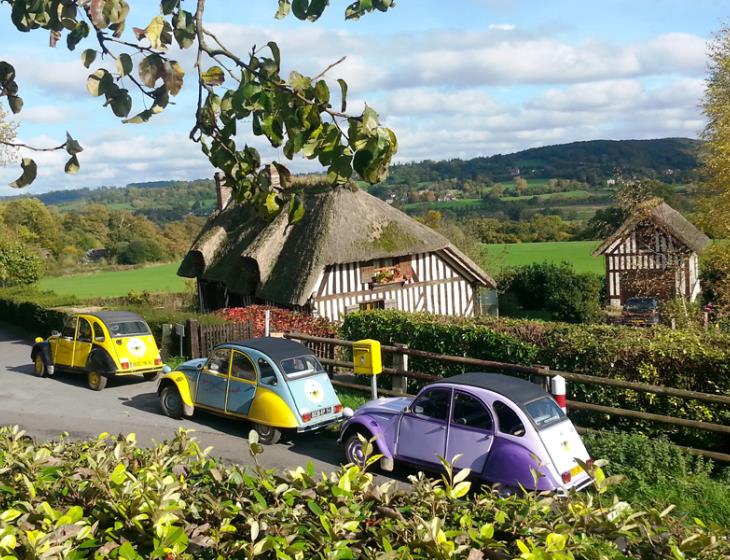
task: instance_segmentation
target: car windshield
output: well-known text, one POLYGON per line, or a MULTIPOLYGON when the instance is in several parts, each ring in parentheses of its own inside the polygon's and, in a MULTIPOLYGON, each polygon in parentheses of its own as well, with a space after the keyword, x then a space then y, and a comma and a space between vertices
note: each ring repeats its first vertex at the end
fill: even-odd
POLYGON ((629 298, 625 304, 625 309, 633 311, 648 311, 656 309, 657 305, 657 301, 653 298, 629 298))
POLYGON ((281 368, 285 375, 290 379, 294 379, 306 376, 315 373, 324 372, 323 367, 314 355, 305 355, 281 360, 280 363, 281 368))
POLYGON ((539 429, 553 423, 565 417, 565 414, 553 399, 546 396, 525 405, 526 410, 539 429))
POLYGON ((109 323, 107 324, 111 337, 115 338, 122 337, 140 335, 149 335, 150 331, 145 321, 141 320, 132 320, 128 321, 124 321, 109 323))

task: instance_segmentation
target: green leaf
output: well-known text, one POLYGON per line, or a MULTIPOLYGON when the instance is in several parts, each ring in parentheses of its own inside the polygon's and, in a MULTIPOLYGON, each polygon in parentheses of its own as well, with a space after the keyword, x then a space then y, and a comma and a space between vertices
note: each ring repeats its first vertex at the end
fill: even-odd
POLYGON ((211 86, 217 86, 222 84, 225 80, 225 76, 222 68, 218 66, 213 66, 201 74, 201 78, 204 84, 211 86))
POLYGON ((298 92, 302 92, 311 86, 311 78, 304 76, 296 71, 292 71, 289 76, 289 83, 294 90, 298 92))
POLYGON ((169 23, 165 20, 163 16, 155 16, 144 30, 144 34, 153 49, 165 50, 171 42, 171 28, 169 23))
POLYGON ((278 71, 280 67, 280 51, 278 46, 276 42, 270 40, 267 44, 271 51, 278 71))
POLYGON ((325 105, 329 104, 330 97, 330 93, 329 88, 324 80, 319 80, 315 86, 315 94, 318 102, 325 105))
POLYGON ((269 193, 266 197, 264 205, 265 210, 268 215, 272 215, 276 214, 280 210, 280 206, 276 199, 277 199, 276 193, 269 193))
POLYGON ((120 484, 125 481, 127 471, 125 466, 120 463, 115 468, 110 477, 110 481, 115 484, 120 484))
POLYGON ((148 109, 141 112, 133 117, 121 121, 125 124, 141 124, 147 122, 153 115, 153 111, 148 109))
POLYGON ((78 21, 74 29, 67 35, 67 46, 69 50, 74 50, 78 43, 89 35, 89 26, 83 21, 78 21))
POLYGON ((309 2, 308 0, 293 0, 291 8, 293 13, 298 19, 302 20, 306 19, 309 2))
POLYGON ((139 77, 143 84, 148 87, 154 87, 157 80, 165 74, 165 65, 163 60, 158 54, 152 54, 141 60, 139 64, 139 77))
POLYGON ((291 9, 291 5, 290 0, 279 0, 278 7, 275 17, 277 19, 282 19, 286 17, 291 9))
POLYGON ((65 173, 70 174, 75 174, 79 171, 80 165, 76 155, 72 155, 69 159, 65 165, 64 169, 65 173))
POLYGON ((97 51, 93 49, 85 49, 81 54, 81 58, 83 65, 87 68, 89 68, 96 58, 97 54, 97 51))
POLYGON ((344 79, 339 79, 337 80, 340 86, 341 92, 341 112, 345 113, 347 104, 346 97, 347 99, 348 86, 344 79))
POLYGON ((15 71, 13 66, 5 61, 0 61, 0 82, 5 82, 13 80, 15 77, 15 71))
POLYGON ((67 139, 64 147, 69 155, 75 155, 83 151, 83 149, 79 143, 79 142, 72 138, 68 132, 66 134, 67 139))
POLYGON ((8 102, 11 110, 13 114, 17 114, 22 110, 23 104, 23 99, 16 95, 8 95, 8 102))
POLYGON ((21 167, 23 171, 22 175, 17 179, 9 184, 10 187, 15 188, 22 188, 31 184, 36 179, 37 173, 37 166, 33 159, 27 158, 23 158, 21 162, 21 167))
POLYGON ((307 19, 312 22, 317 20, 322 14, 329 3, 329 0, 311 0, 309 6, 307 10, 307 19))
POLYGON ((121 89, 115 96, 111 98, 110 103, 113 112, 117 117, 124 118, 128 116, 132 106, 132 101, 131 97, 126 89, 121 89))
POLYGON ((89 76, 87 80, 87 89, 91 95, 98 96, 105 94, 113 83, 113 79, 107 70, 103 69, 98 69, 95 73, 89 76))
POLYGON ((288 213, 288 224, 292 225, 300 221, 304 217, 305 213, 305 208, 302 200, 298 195, 294 195, 290 200, 289 208, 288 213))
POLYGON ((180 0, 161 0, 161 10, 164 15, 168 15, 172 13, 175 9, 179 8, 180 0))
POLYGON ((58 17, 61 24, 65 29, 70 30, 74 29, 77 23, 77 7, 73 4, 68 4, 64 5, 60 4, 58 6, 58 17))
POLYGON ((116 61, 116 66, 118 71, 120 75, 125 76, 131 72, 133 68, 133 63, 130 55, 126 53, 121 53, 116 61))
POLYGON ((195 25, 193 15, 187 11, 181 10, 173 16, 172 20, 173 28, 174 26, 173 34, 181 49, 185 49, 190 47, 193 43, 196 37, 195 25))

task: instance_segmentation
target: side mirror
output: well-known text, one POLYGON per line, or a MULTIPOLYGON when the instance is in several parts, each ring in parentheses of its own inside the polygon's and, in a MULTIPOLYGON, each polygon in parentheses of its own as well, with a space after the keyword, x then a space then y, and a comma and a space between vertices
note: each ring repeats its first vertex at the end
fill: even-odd
POLYGON ((56 330, 52 330, 51 335, 51 336, 56 337, 60 336, 60 332, 56 330))
POLYGON ((166 374, 172 371, 171 367, 169 365, 165 364, 161 370, 163 374, 166 374))
POLYGON ((197 364, 196 368, 199 370, 202 370, 204 366, 204 363, 200 362, 202 363, 197 364))

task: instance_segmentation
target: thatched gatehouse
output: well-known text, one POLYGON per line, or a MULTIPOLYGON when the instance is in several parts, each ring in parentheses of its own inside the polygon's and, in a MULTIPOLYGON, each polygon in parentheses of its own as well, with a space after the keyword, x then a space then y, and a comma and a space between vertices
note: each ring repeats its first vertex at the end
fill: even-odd
POLYGON ((593 256, 605 255, 607 289, 610 305, 619 307, 630 297, 638 296, 653 297, 663 301, 676 297, 682 297, 692 302, 700 292, 698 256, 710 242, 709 238, 696 228, 678 212, 660 200, 653 200, 641 206, 608 238, 594 251, 593 256))
POLYGON ((272 220, 263 219, 252 204, 229 202, 229 192, 217 176, 219 208, 208 220, 181 264, 178 275, 197 279, 201 310, 247 305, 256 302, 303 310, 338 322, 351 309, 392 308, 408 311, 425 311, 446 315, 470 316, 480 312, 480 290, 494 290, 496 284, 483 270, 441 235, 353 185, 340 187, 322 184, 308 185, 302 188, 306 211, 302 220, 290 226, 285 211, 272 220))

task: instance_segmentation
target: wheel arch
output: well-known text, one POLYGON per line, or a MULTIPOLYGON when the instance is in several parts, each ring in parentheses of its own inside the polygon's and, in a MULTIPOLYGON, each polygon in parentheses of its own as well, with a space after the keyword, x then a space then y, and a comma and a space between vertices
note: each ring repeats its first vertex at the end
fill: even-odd
POLYGON ((184 416, 192 416, 194 412, 194 405, 187 380, 183 374, 179 372, 173 372, 164 376, 160 380, 157 390, 158 395, 160 395, 165 387, 173 387, 178 391, 183 402, 184 416))
POLYGON ((387 458, 392 459, 393 455, 392 451, 385 440, 383 429, 373 419, 361 418, 353 418, 344 426, 339 439, 340 443, 345 443, 352 434, 356 433, 360 433, 369 440, 375 438, 373 443, 377 448, 378 452, 387 458))
POLYGON ((106 349, 97 345, 93 345, 86 362, 86 367, 87 371, 95 371, 102 375, 109 376, 114 375, 118 369, 115 361, 106 349))

